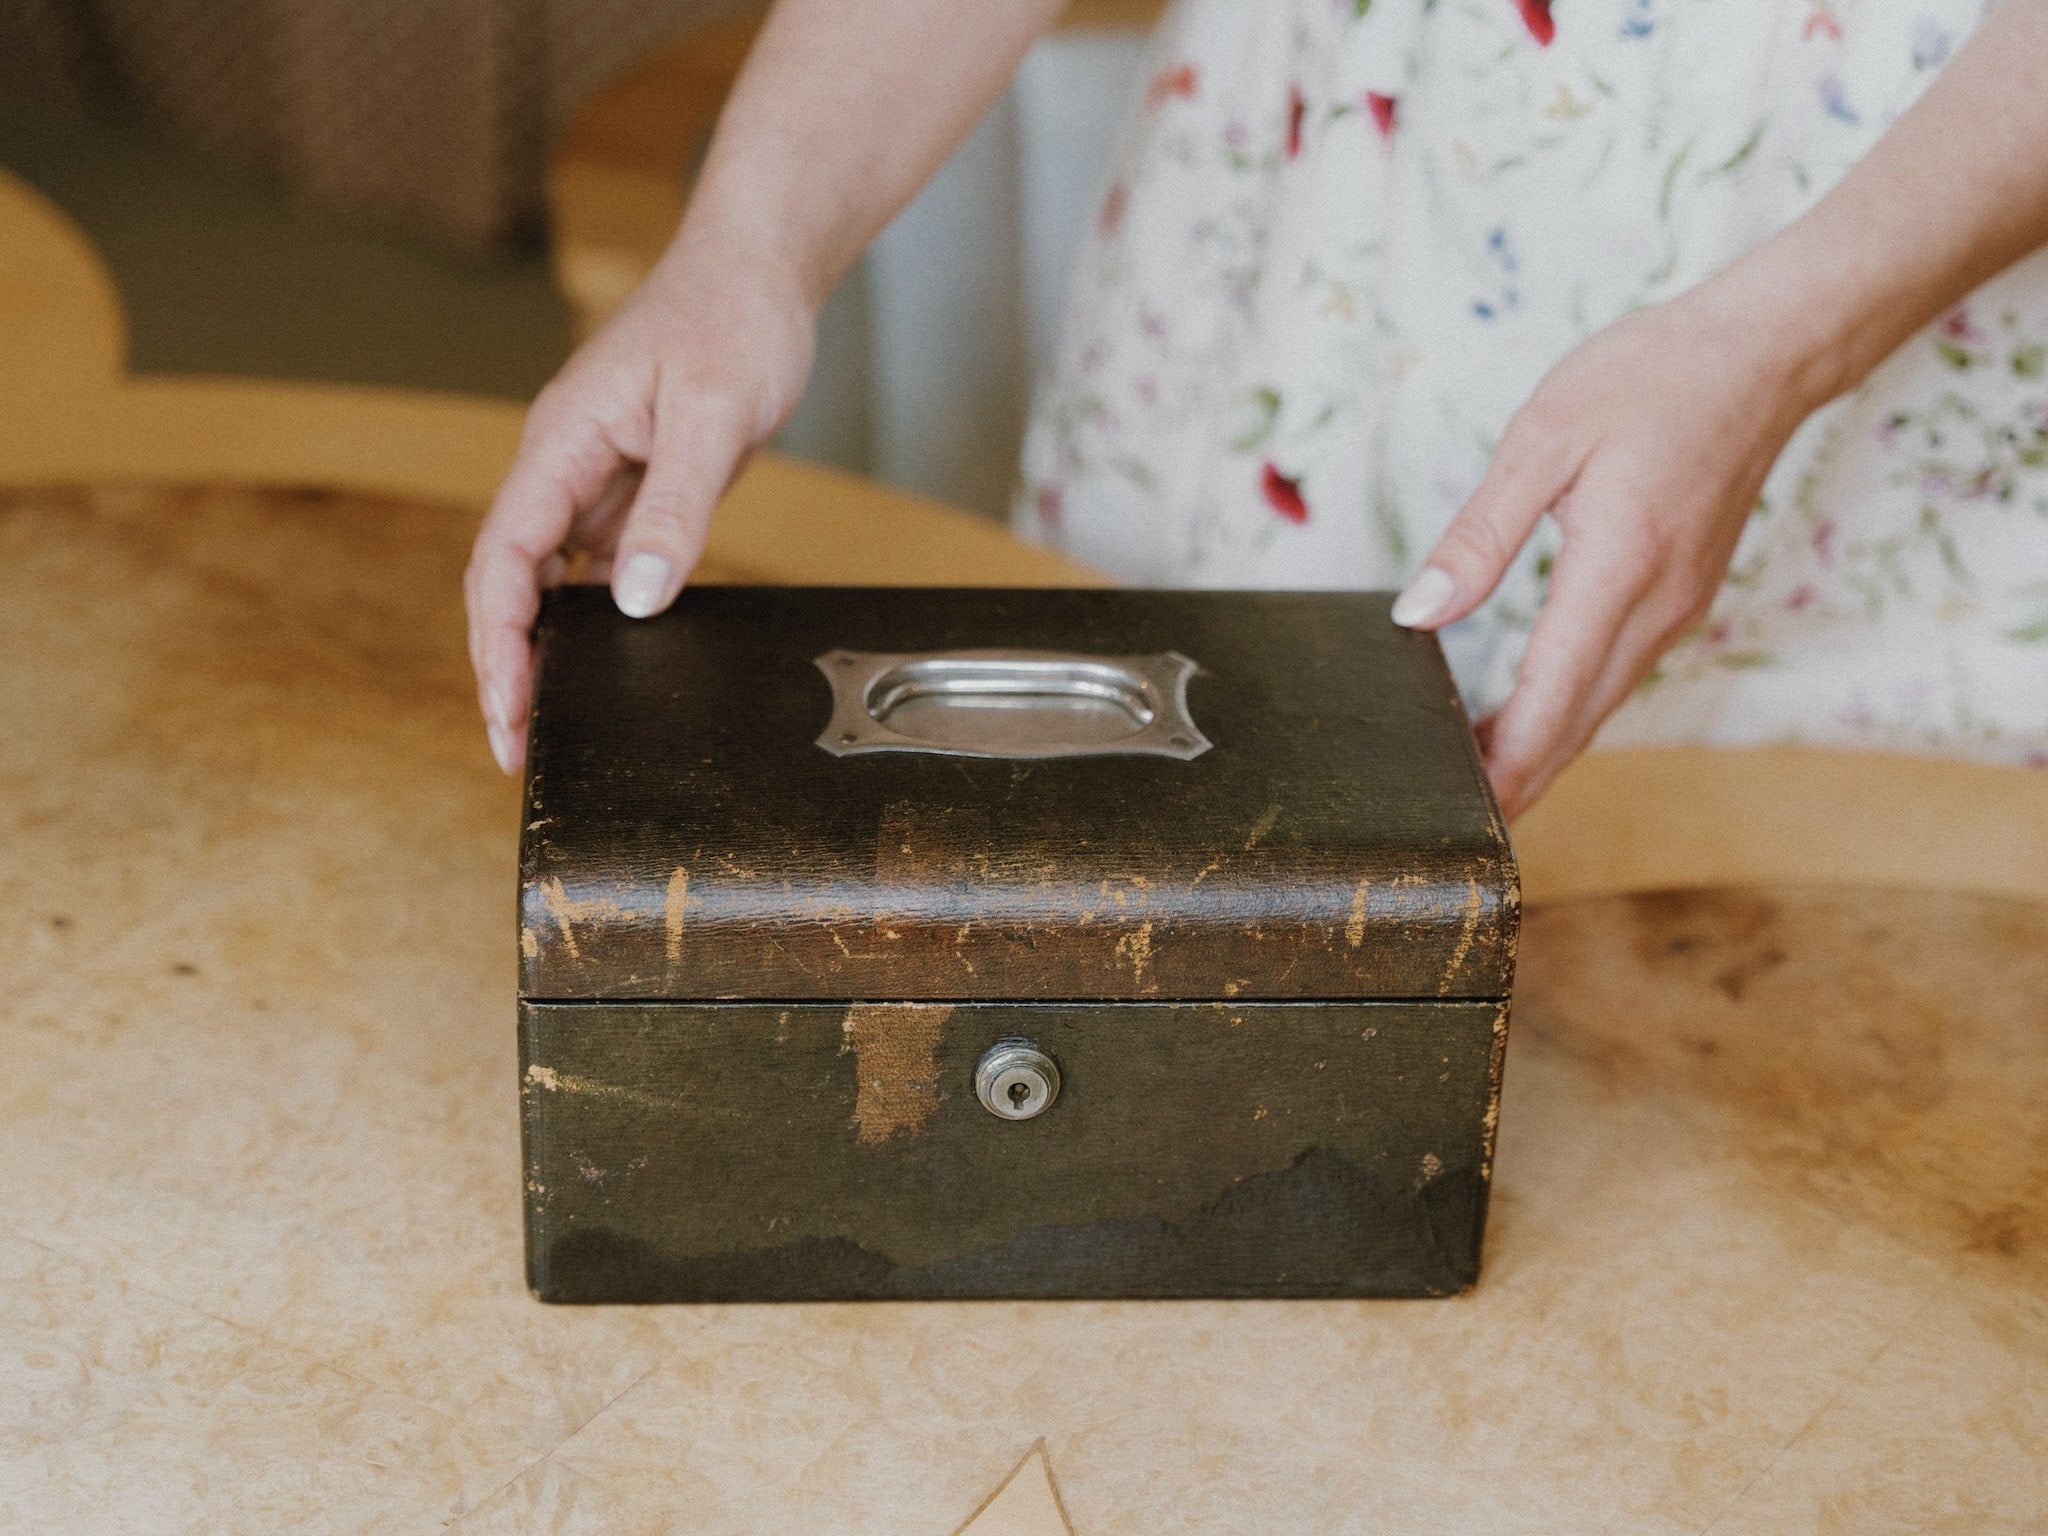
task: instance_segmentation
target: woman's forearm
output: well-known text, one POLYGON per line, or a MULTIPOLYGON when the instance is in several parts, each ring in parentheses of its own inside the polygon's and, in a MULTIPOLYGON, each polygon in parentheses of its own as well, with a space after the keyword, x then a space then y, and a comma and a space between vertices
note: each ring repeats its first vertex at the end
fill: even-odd
POLYGON ((1771 325, 1790 344, 1802 394, 1813 407, 1855 386, 1908 336, 2000 270, 2048 242, 2048 0, 2004 0, 1917 101, 1816 207, 1725 271, 1716 282, 1750 323, 1771 325))
POLYGON ((1064 9, 1064 0, 889 0, 778 0, 727 103, 671 254, 681 260, 701 240, 717 245, 721 260, 740 253, 791 272, 815 307, 896 211, 914 195, 1000 94, 1023 55, 1064 9))

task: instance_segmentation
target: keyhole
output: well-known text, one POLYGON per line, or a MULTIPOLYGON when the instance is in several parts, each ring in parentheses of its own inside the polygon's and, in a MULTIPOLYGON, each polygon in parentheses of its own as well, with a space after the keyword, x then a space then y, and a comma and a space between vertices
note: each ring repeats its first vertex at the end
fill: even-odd
POLYGON ((976 1066, 974 1081, 975 1092, 981 1104, 992 1114, 1011 1122, 1030 1120, 1045 1111, 1057 1098, 1060 1086, 1059 1070, 1053 1060, 1028 1042, 1008 1039, 988 1048, 976 1066))

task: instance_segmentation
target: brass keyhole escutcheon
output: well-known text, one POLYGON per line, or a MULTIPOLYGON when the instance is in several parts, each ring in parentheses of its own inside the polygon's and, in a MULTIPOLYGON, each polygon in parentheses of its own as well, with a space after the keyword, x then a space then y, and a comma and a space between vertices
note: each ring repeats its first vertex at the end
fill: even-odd
POLYGON ((981 1058, 975 1072, 976 1095, 989 1112, 1005 1120, 1019 1121, 1034 1118, 1051 1105, 1060 1090, 1060 1076, 1057 1066, 1048 1055, 1027 1041, 1004 1041, 989 1049, 981 1058))

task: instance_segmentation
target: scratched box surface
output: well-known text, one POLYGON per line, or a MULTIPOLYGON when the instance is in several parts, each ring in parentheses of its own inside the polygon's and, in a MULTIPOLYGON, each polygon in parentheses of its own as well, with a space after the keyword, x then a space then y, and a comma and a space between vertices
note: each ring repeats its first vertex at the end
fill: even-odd
POLYGON ((1519 910, 1513 857, 1436 642, 1390 625, 1385 594, 703 588, 648 622, 621 619, 601 590, 568 587, 543 605, 521 860, 521 1074, 529 1284, 546 1301, 703 1301, 909 1297, 1422 1296, 1459 1292, 1477 1279, 1519 910))

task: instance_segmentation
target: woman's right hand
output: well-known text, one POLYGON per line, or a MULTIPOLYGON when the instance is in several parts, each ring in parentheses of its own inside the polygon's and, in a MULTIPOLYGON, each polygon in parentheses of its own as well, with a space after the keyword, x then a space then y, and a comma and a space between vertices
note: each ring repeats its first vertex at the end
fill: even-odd
POLYGON ((1001 92, 1026 50, 1064 8, 1065 0, 869 0, 776 0, 721 115, 675 241, 627 306, 573 357, 532 406, 515 462, 478 535, 466 577, 470 647, 493 754, 508 774, 523 760, 532 669, 530 633, 543 585, 562 578, 608 580, 621 611, 642 618, 670 605, 702 551, 714 505, 748 457, 795 410, 811 365, 818 307, 859 253, 936 169, 1001 92))
POLYGON ((532 673, 531 633, 542 587, 566 579, 608 582, 621 611, 638 619, 671 605, 703 550, 713 507, 752 453, 789 417, 799 400, 811 365, 817 314, 795 269, 708 230, 687 228, 625 307, 584 344, 536 399, 527 417, 516 459, 477 536, 465 578, 470 653, 493 756, 508 775, 523 762, 532 673))

